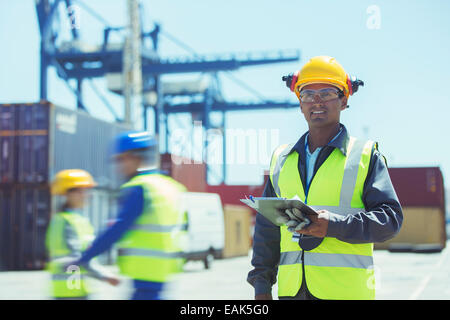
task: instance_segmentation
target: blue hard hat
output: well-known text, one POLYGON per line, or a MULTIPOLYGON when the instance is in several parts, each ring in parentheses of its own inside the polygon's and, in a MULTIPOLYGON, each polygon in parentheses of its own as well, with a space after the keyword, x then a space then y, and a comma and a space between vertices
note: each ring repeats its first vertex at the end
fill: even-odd
POLYGON ((118 135, 115 139, 113 145, 112 151, 113 155, 115 155, 129 151, 139 149, 149 148, 156 145, 157 141, 146 131, 127 131, 129 132, 124 132, 118 135))

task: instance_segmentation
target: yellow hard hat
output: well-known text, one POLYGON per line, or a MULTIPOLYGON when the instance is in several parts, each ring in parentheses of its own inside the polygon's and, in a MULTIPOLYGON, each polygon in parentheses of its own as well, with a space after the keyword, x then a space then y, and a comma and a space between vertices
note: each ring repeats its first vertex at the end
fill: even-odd
POLYGON ((335 86, 344 92, 345 96, 348 97, 351 90, 351 84, 349 87, 349 78, 343 67, 337 62, 335 58, 327 56, 318 56, 310 59, 303 67, 298 74, 297 80, 294 86, 294 91, 298 97, 299 93, 303 87, 309 84, 320 83, 327 83, 335 86))
POLYGON ((70 169, 68 170, 64 170, 57 173, 51 187, 52 194, 57 195, 64 195, 69 190, 75 188, 91 188, 97 185, 92 177, 87 171, 78 169, 70 169))
POLYGON ((287 76, 283 76, 282 80, 286 82, 286 86, 297 95, 298 99, 302 88, 307 85, 317 83, 325 83, 333 85, 340 89, 347 98, 358 90, 358 86, 364 86, 364 82, 355 77, 351 77, 347 74, 342 66, 337 62, 335 58, 327 56, 318 56, 312 58, 305 64, 301 70, 287 76))

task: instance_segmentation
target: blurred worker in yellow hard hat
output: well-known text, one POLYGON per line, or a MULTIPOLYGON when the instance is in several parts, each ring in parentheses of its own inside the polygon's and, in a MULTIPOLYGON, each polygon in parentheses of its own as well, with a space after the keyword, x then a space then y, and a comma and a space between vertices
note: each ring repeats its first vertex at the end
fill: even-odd
POLYGON ((349 135, 345 126, 340 123, 340 115, 348 106, 348 100, 364 83, 348 74, 335 58, 327 56, 312 57, 297 73, 282 78, 299 99, 300 107, 309 129, 296 143, 281 145, 274 151, 270 166, 270 178, 266 184, 263 196, 267 197, 298 198, 316 210, 317 214, 307 216, 298 209, 290 209, 280 212, 286 224, 278 227, 258 213, 256 218, 254 235, 252 264, 255 268, 248 274, 248 282, 255 287, 255 299, 272 299, 271 290, 274 280, 278 279, 278 295, 280 299, 374 299, 375 293, 373 262, 373 243, 385 241, 395 236, 400 229, 403 219, 401 207, 389 176, 385 159, 378 150, 378 144, 374 141, 355 138, 349 135))
POLYGON ((117 165, 117 170, 129 181, 121 186, 118 216, 114 224, 94 241, 92 247, 88 249, 76 263, 83 265, 102 252, 109 249, 114 243, 118 242, 118 263, 121 273, 127 276, 133 280, 134 291, 132 299, 139 300, 155 300, 162 299, 165 285, 175 273, 181 271, 183 260, 180 239, 185 229, 184 220, 184 213, 181 209, 181 194, 186 190, 184 186, 169 177, 164 175, 158 170, 160 156, 157 141, 147 132, 132 131, 121 134, 114 140, 113 158, 117 165))
POLYGON ((52 216, 46 237, 46 244, 49 255, 49 261, 47 268, 51 274, 52 296, 57 299, 87 299, 89 292, 88 287, 86 283, 85 276, 90 276, 108 282, 113 285, 117 285, 119 281, 118 279, 102 267, 94 260, 89 264, 80 268, 74 265, 67 265, 67 263, 76 259, 81 256, 81 252, 88 248, 94 238, 94 231, 88 219, 82 215, 81 211, 85 204, 87 194, 86 190, 95 186, 95 183, 91 175, 87 171, 76 169, 71 169, 58 172, 51 186, 51 191, 53 195, 57 195, 65 197, 65 202, 59 212, 52 216))

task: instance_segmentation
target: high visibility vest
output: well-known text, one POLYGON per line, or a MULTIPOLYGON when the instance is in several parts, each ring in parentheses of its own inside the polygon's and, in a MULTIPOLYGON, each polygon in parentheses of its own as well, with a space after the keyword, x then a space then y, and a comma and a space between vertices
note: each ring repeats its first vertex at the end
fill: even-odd
POLYGON ((118 263, 121 273, 133 279, 156 282, 168 282, 172 275, 181 271, 184 260, 182 256, 181 238, 185 229, 183 212, 181 208, 181 194, 187 190, 182 185, 171 178, 160 174, 145 174, 135 176, 128 182, 124 184, 121 188, 136 186, 142 186, 144 193, 144 208, 142 213, 131 228, 122 238, 119 243, 118 256, 118 263))
POLYGON ((46 245, 49 255, 49 261, 46 267, 51 274, 52 290, 53 297, 83 297, 87 296, 89 292, 85 278, 87 272, 83 267, 75 266, 67 270, 63 270, 64 264, 67 263, 67 259, 62 263, 57 260, 68 256, 72 253, 67 246, 64 237, 64 232, 65 224, 69 223, 78 237, 81 244, 81 250, 86 250, 94 238, 94 231, 88 219, 77 213, 65 212, 60 212, 53 216, 46 234, 46 245))
MULTIPOLYGON (((352 244, 344 242, 332 237, 325 237, 318 247, 308 251, 302 250, 297 241, 293 242, 293 234, 287 230, 287 226, 283 226, 279 228, 281 233, 280 252, 280 260, 278 272, 278 296, 295 296, 302 285, 302 263, 304 266, 306 283, 309 290, 315 297, 322 299, 375 299, 373 257, 373 243, 357 244, 352 244)), ((324 209, 337 214, 344 215, 360 212, 365 210, 362 197, 364 184, 367 176, 372 150, 378 146, 372 141, 358 140, 350 137, 345 156, 337 147, 320 167, 311 181, 306 199, 298 168, 298 160, 299 154, 295 151, 291 152, 292 146, 284 145, 277 148, 273 154, 270 169, 270 178, 275 191, 278 197, 291 198, 297 196, 316 210, 324 209)))

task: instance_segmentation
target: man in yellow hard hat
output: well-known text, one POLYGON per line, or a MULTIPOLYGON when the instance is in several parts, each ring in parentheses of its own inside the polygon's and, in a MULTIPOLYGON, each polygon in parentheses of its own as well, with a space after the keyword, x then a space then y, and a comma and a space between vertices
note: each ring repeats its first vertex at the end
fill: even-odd
POLYGON ((85 206, 86 190, 95 186, 95 183, 91 175, 87 171, 76 169, 70 169, 61 171, 57 173, 51 187, 52 195, 65 196, 65 201, 58 213, 52 216, 46 236, 46 244, 48 251, 50 260, 47 267, 51 274, 51 278, 52 296, 56 299, 87 299, 89 294, 89 290, 84 277, 88 275, 101 280, 106 281, 112 285, 117 285, 119 280, 94 260, 83 267, 73 266, 67 266, 67 263, 81 257, 82 250, 86 250, 94 238, 94 231, 88 219, 82 215, 80 210, 85 206))
MULTIPOLYGON (((333 57, 319 56, 309 60, 298 73, 282 78, 298 98, 301 111, 310 129, 294 144, 285 144, 278 147, 273 153, 270 165, 270 178, 266 184, 263 197, 298 198, 316 210, 317 215, 304 215, 299 219, 290 219, 285 226, 277 227, 260 214, 256 216, 252 264, 254 269, 249 272, 248 281, 255 289, 255 299, 272 299, 271 288, 278 279, 278 295, 280 299, 375 299, 373 243, 387 240, 397 235, 403 220, 402 210, 389 176, 385 159, 378 150, 378 144, 370 140, 357 139, 349 135, 344 125, 340 123, 340 115, 348 106, 348 100, 363 82, 349 76, 341 65, 333 57)), ((292 212, 286 212, 288 217, 292 217, 292 212)))

